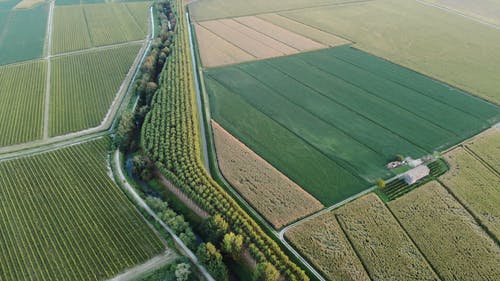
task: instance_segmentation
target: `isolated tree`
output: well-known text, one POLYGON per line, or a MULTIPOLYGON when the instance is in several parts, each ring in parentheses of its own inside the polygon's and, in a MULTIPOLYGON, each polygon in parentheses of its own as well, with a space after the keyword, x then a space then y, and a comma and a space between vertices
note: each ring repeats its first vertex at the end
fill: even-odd
POLYGON ((381 188, 385 188, 386 186, 386 182, 382 179, 378 179, 377 182, 376 181, 378 187, 381 188))
POLYGON ((181 263, 176 266, 175 274, 177 281, 186 281, 188 280, 191 273, 191 269, 189 264, 185 263, 181 263))
POLYGON ((280 275, 278 271, 273 265, 268 262, 264 262, 258 264, 254 272, 253 279, 253 281, 277 281, 280 275))
POLYGON ((395 157, 396 160, 398 161, 402 161, 406 158, 401 154, 397 154, 395 157))
POLYGON ((241 235, 236 235, 232 232, 231 232, 227 234, 226 234, 223 239, 221 245, 221 250, 229 255, 230 255, 233 260, 238 260, 241 256, 243 245, 243 236, 241 235))

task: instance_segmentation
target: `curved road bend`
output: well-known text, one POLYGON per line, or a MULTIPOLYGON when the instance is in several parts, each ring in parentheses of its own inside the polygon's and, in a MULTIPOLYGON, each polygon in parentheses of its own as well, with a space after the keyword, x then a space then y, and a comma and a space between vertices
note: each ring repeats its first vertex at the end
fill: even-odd
POLYGON ((190 260, 197 268, 202 275, 209 281, 216 281, 213 278, 204 267, 204 266, 200 264, 197 258, 194 254, 182 241, 173 231, 170 227, 165 224, 137 193, 133 187, 129 184, 124 175, 120 163, 119 155, 120 155, 117 149, 114 154, 114 160, 115 166, 113 170, 116 172, 122 182, 122 186, 131 194, 136 203, 140 206, 152 217, 161 225, 164 230, 168 232, 173 239, 175 243, 187 256, 190 260))

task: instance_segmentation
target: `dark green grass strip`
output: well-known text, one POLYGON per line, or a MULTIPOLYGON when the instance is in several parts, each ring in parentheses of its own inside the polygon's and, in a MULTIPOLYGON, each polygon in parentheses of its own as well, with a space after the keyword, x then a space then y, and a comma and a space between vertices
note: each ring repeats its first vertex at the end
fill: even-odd
POLYGON ((357 177, 327 157, 282 126, 248 104, 242 98, 228 90, 210 77, 205 77, 206 88, 209 95, 213 118, 232 134, 281 171, 326 205, 331 205, 361 191, 370 185, 367 182, 357 177))

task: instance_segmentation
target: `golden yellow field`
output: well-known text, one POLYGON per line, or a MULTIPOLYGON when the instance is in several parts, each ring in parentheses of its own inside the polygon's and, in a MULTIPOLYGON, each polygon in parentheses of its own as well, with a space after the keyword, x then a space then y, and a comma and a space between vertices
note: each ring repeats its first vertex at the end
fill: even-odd
POLYGON ((475 153, 483 160, 498 172, 500 172, 500 129, 493 128, 486 131, 482 133, 466 144, 467 147, 475 153))
POLYGON ((445 159, 449 162, 451 170, 439 178, 445 186, 449 188, 452 193, 493 233, 500 238, 500 177, 484 165, 476 158, 464 148, 458 147, 449 152, 444 155, 445 159))
POLYGON ((431 263, 443 280, 495 280, 500 274, 500 249, 495 243, 476 223, 473 218, 439 183, 434 181, 427 184, 401 198, 389 203, 391 209, 422 252, 431 263))
POLYGON ((324 206, 317 200, 247 147, 231 135, 215 122, 212 123, 219 166, 224 176, 233 187, 260 213, 277 229, 307 215, 319 210, 324 206))
POLYGON ((346 281, 350 280, 357 281, 370 280, 368 275, 342 230, 333 213, 328 213, 307 221, 293 228, 286 232, 286 237, 314 266, 321 271, 324 276, 330 280, 342 280, 346 281))
POLYGON ((434 272, 418 249, 406 234, 391 213, 384 204, 375 194, 371 193, 335 211, 339 222, 356 251, 364 263, 372 280, 436 280, 437 278, 434 272))

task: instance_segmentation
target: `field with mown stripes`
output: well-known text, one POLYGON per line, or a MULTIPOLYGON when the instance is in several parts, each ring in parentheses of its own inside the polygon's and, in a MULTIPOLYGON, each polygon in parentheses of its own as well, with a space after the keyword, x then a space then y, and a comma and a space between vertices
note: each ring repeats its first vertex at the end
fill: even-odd
POLYGON ((35 140, 42 136, 44 97, 45 90, 46 70, 46 62, 37 62, 1 67, 0 70, 0 147, 13 144, 35 140))
POLYGON ((384 166, 398 154, 418 158, 424 155, 443 150, 472 136, 500 121, 500 108, 492 104, 405 68, 372 56, 349 46, 342 46, 298 55, 205 70, 205 79, 213 118, 227 130, 324 203, 338 202, 360 191, 378 178, 388 178, 393 175, 384 166), (321 154, 321 158, 335 165, 335 169, 324 166, 307 173, 309 163, 301 159, 313 157, 309 150, 321 154), (279 127, 289 136, 288 140, 278 139, 275 127, 279 127), (293 155, 295 161, 285 160, 288 154, 293 155), (334 178, 325 179, 324 174, 329 174, 334 178), (310 178, 326 180, 320 183, 310 178), (297 146, 289 145, 298 142, 303 144, 297 146))
POLYGON ((140 48, 141 44, 131 44, 103 50, 53 58, 52 63, 50 110, 50 135, 53 136, 76 131, 100 125, 109 109, 140 48))
POLYGON ((109 138, 102 139, 33 156, 0 162, 0 261, 0 280, 38 280, 42 281, 73 280, 105 280, 162 252, 166 247, 151 229, 108 175, 107 156, 110 143, 109 138))

